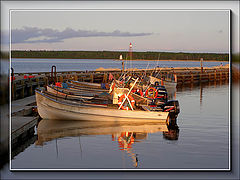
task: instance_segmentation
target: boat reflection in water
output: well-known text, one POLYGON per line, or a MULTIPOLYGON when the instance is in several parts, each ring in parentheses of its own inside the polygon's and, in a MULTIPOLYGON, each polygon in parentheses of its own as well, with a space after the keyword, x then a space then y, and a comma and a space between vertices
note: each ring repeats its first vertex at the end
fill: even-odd
POLYGON ((141 142, 147 139, 149 133, 163 132, 164 139, 171 140, 177 140, 179 131, 175 121, 171 121, 169 125, 165 123, 159 122, 128 122, 130 121, 122 122, 108 122, 88 121, 50 120, 46 120, 44 119, 39 122, 37 130, 38 135, 38 139, 35 143, 36 145, 43 146, 46 142, 51 141, 55 139, 66 137, 73 137, 91 135, 109 135, 112 137, 112 141, 118 142, 118 149, 127 153, 127 154, 132 160, 134 167, 138 167, 138 154, 134 152, 133 144, 141 142))
POLYGON ((164 131, 163 134, 164 139, 171 140, 178 140, 179 134, 179 128, 175 121, 172 121, 168 126, 168 131, 164 131))

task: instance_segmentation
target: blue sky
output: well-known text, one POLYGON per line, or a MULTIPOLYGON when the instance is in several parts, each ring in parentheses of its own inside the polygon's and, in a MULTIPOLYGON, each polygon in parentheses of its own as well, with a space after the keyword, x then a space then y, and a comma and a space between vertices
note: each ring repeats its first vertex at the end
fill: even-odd
POLYGON ((218 52, 223 53, 229 51, 229 11, 197 11, 193 10, 189 11, 161 11, 157 10, 139 11, 119 11, 112 10, 106 11, 67 11, 11 11, 12 49, 25 50, 114 50, 118 51, 127 50, 130 42, 132 42, 134 51, 152 51, 195 52, 218 52))

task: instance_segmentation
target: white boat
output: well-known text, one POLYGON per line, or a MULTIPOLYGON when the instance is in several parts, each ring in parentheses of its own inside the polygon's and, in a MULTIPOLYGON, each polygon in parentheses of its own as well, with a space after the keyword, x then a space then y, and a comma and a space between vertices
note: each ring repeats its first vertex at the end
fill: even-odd
POLYGON ((154 85, 156 81, 157 82, 161 85, 166 86, 164 87, 168 90, 166 91, 169 91, 176 88, 177 84, 177 82, 175 81, 170 80, 172 79, 162 79, 161 77, 161 79, 151 76, 149 76, 150 83, 154 85))
POLYGON ((71 89, 77 91, 75 90, 82 91, 89 91, 102 92, 106 92, 110 91, 105 89, 94 87, 86 86, 84 85, 71 83, 67 82, 68 89, 71 89))
POLYGON ((76 86, 85 87, 97 89, 102 89, 101 86, 101 84, 99 83, 92 83, 88 82, 74 81, 72 79, 71 84, 72 84, 76 86))
POLYGON ((177 84, 178 83, 173 81, 163 80, 161 78, 160 83, 160 84, 164 84, 162 85, 166 87, 166 89, 171 89, 169 88, 173 89, 171 88, 176 88, 177 84))
POLYGON ((107 91, 98 91, 100 92, 96 91, 92 90, 93 91, 86 89, 87 90, 82 90, 67 88, 67 89, 59 87, 52 85, 48 85, 47 87, 47 91, 52 93, 57 94, 60 96, 62 95, 63 96, 67 96, 69 99, 70 97, 77 98, 85 98, 89 97, 90 99, 94 97, 95 95, 99 95, 107 91))
POLYGON ((36 90, 36 99, 38 110, 39 115, 44 119, 65 120, 77 120, 100 121, 117 121, 145 121, 152 122, 150 121, 166 122, 168 118, 169 112, 156 112, 140 110, 124 110, 118 109, 118 105, 108 104, 99 104, 85 103, 67 100, 65 100, 56 96, 52 96, 48 94, 43 91, 36 90))

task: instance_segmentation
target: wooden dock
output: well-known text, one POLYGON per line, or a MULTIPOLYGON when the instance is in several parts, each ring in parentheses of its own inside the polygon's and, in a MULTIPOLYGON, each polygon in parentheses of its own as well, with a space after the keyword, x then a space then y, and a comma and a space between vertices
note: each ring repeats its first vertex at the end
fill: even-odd
POLYGON ((35 95, 28 97, 14 101, 11 104, 11 141, 12 149, 14 149, 25 142, 28 139, 34 135, 34 127, 37 125, 39 117, 37 116, 33 116, 33 108, 34 108, 36 104, 35 95))
MULTIPOLYGON (((26 97, 30 96, 34 94, 34 90, 38 87, 45 86, 54 81, 57 82, 62 82, 68 79, 79 81, 89 82, 104 83, 108 82, 109 77, 110 73, 116 78, 120 76, 122 72, 121 70, 110 70, 88 71, 72 71, 56 72, 56 66, 54 72, 52 67, 52 72, 47 72, 25 73, 15 73, 14 76, 15 80, 12 81, 12 100, 20 99, 26 97)), ((161 77, 166 77, 170 74, 176 75, 177 79, 177 86, 182 86, 190 84, 197 84, 202 82, 223 81, 229 81, 229 66, 219 66, 217 67, 209 67, 211 68, 206 67, 202 69, 200 67, 182 68, 159 68, 151 69, 143 70, 145 69, 131 71, 134 75, 139 77, 145 74, 148 76, 157 71, 161 77)))

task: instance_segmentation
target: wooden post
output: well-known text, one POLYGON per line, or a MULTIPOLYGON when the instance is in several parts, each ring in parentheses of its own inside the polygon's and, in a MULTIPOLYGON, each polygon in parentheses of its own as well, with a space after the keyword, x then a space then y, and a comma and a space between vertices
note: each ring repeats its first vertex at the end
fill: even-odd
POLYGON ((193 83, 194 79, 193 74, 190 70, 191 78, 191 83, 193 83))
POLYGON ((65 73, 63 76, 62 74, 63 81, 66 80, 66 76, 67 76, 65 73))
POLYGON ((101 82, 106 83, 107 83, 107 73, 104 73, 103 77, 103 81, 101 82))
POLYGON ((177 75, 178 74, 174 73, 174 80, 177 84, 177 75))
POLYGON ((201 71, 202 74, 203 72, 203 58, 200 58, 201 71))
POLYGON ((11 95, 12 93, 12 100, 11 98, 12 101, 16 99, 16 83, 14 82, 12 82, 12 87, 11 92, 12 90, 11 95))
POLYGON ((46 77, 44 77, 44 85, 47 86, 48 84, 48 78, 46 77))
POLYGON ((215 70, 214 79, 216 82, 217 78, 217 70, 215 70))
POLYGON ((24 98, 25 91, 25 87, 24 80, 21 80, 21 87, 22 87, 20 95, 21 98, 24 98))
POLYGON ((185 75, 183 73, 182 78, 182 84, 184 84, 185 79, 185 75))
POLYGON ((94 81, 94 76, 92 72, 90 75, 90 78, 92 80, 90 80, 92 84, 94 81))
POLYGON ((77 81, 78 79, 77 75, 74 75, 74 80, 77 81))
POLYGON ((33 93, 33 89, 32 84, 32 79, 30 77, 29 82, 30 86, 29 93, 30 97, 33 93))
POLYGON ((40 86, 39 81, 39 77, 36 78, 37 85, 38 89, 40 86))
POLYGON ((54 64, 51 68, 51 83, 55 82, 54 83, 57 81, 56 78, 56 67, 54 64))

